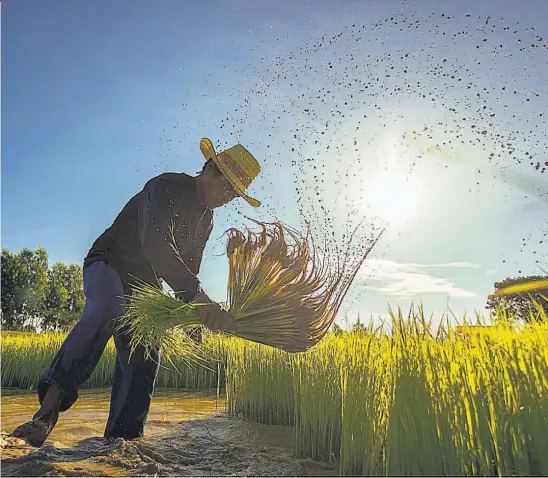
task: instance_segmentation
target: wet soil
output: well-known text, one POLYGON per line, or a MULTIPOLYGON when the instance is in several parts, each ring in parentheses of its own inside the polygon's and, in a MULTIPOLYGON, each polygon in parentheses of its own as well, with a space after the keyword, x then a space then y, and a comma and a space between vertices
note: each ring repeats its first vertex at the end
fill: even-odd
POLYGON ((9 435, 17 425, 29 419, 37 406, 35 393, 2 390, 2 403, 1 472, 3 476, 270 476, 337 476, 336 468, 323 463, 292 457, 293 430, 289 427, 255 424, 225 414, 225 400, 210 392, 186 392, 178 390, 160 390, 156 393, 148 419, 145 437, 132 441, 102 439, 108 412, 109 390, 95 389, 82 392, 79 400, 70 410, 62 414, 59 423, 42 448, 36 449, 9 435))

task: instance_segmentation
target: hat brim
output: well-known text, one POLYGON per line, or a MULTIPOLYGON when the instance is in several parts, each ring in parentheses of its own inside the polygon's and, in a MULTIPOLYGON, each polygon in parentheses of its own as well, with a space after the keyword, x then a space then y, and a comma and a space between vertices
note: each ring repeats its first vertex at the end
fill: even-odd
POLYGON ((200 148, 203 155, 206 161, 212 159, 225 178, 227 179, 238 195, 248 202, 251 206, 255 207, 259 207, 261 205, 260 201, 246 194, 244 190, 232 179, 225 165, 219 160, 214 148, 213 144, 208 140, 203 140, 200 144, 200 148))

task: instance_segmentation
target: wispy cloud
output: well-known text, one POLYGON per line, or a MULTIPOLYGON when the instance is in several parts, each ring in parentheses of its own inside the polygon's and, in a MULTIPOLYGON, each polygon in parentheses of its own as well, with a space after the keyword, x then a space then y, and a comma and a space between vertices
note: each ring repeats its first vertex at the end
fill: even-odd
POLYGON ((463 268, 478 268, 477 264, 466 262, 459 262, 432 264, 400 263, 395 261, 379 259, 372 259, 365 262, 360 272, 360 277, 367 282, 365 288, 396 297, 409 298, 415 295, 427 293, 438 293, 461 298, 475 297, 479 295, 459 287, 447 278, 433 275, 428 271, 437 270, 463 268))
POLYGON ((485 275, 488 276, 496 273, 500 270, 495 268, 496 269, 488 269, 485 271, 485 275))

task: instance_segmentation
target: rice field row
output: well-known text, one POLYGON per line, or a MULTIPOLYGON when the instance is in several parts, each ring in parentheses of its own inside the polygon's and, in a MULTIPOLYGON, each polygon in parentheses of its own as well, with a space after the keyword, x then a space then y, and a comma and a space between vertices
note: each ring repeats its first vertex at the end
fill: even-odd
MULTIPOLYGON (((1 371, 1 386, 6 387, 15 387, 25 389, 35 389, 40 376, 50 365, 56 353, 67 335, 63 333, 52 333, 36 334, 20 332, 2 332, 1 339, 2 362, 1 371)), ((157 387, 189 389, 212 389, 224 386, 225 376, 225 360, 226 354, 225 343, 220 336, 212 334, 204 334, 204 342, 202 346, 205 359, 201 365, 194 364, 190 367, 187 361, 174 359, 172 365, 165 360, 159 372, 157 387)), ((83 388, 111 386, 113 380, 116 356, 116 351, 112 338, 108 343, 104 352, 96 368, 89 379, 84 383, 83 388)))
POLYGON ((462 335, 442 328, 434 337, 421 319, 406 323, 400 315, 395 321, 393 334, 376 332, 327 337, 316 349, 305 354, 293 355, 241 341, 234 341, 227 349, 227 399, 230 413, 265 423, 294 425, 295 453, 299 456, 340 463, 340 475, 458 476, 471 475, 548 476, 548 326, 535 326, 514 330, 508 326, 480 329, 483 333, 462 335))

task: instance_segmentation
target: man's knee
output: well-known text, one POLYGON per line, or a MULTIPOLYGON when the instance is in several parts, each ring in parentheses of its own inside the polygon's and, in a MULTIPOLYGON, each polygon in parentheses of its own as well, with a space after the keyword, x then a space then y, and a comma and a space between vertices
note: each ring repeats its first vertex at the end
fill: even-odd
POLYGON ((113 324, 115 320, 125 313, 125 307, 120 299, 113 297, 103 297, 96 299, 89 299, 87 300, 83 311, 81 320, 87 323, 92 323, 98 326, 108 326, 113 324))

